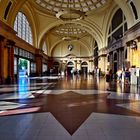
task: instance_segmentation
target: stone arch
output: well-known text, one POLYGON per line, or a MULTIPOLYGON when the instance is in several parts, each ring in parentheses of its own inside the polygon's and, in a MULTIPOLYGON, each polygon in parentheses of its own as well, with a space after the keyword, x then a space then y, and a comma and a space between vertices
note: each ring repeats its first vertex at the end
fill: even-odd
MULTIPOLYGON (((98 26, 93 23, 87 22, 79 22, 78 24, 83 27, 83 29, 89 33, 89 34, 95 38, 98 43, 98 44, 101 48, 103 45, 102 36, 101 31, 98 26)), ((44 35, 47 35, 45 34, 53 28, 62 24, 65 24, 70 22, 55 21, 57 22, 52 23, 45 28, 47 29, 43 29, 45 30, 40 34, 39 40, 38 44, 39 42, 38 46, 40 46, 41 41, 44 37, 44 35)), ((73 23, 77 24, 78 23, 72 22, 71 23, 73 23)))
POLYGON ((37 47, 38 42, 37 35, 37 28, 38 22, 35 15, 34 16, 34 12, 32 8, 28 2, 26 4, 21 2, 19 2, 11 11, 13 11, 12 15, 10 11, 10 13, 9 16, 10 18, 8 18, 7 22, 12 28, 14 27, 14 23, 16 16, 18 13, 19 12, 20 12, 24 13, 27 19, 30 24, 32 32, 33 40, 33 46, 37 47))
POLYGON ((74 65, 73 61, 68 61, 67 65, 73 65, 74 67, 74 65))
POLYGON ((118 60, 117 52, 114 52, 113 56, 113 60, 116 61, 118 60))
POLYGON ((88 74, 88 64, 89 66, 88 62, 84 61, 81 63, 81 74, 88 74))
POLYGON ((130 8, 125 0, 114 0, 119 7, 120 9, 121 7, 121 11, 122 10, 124 15, 125 15, 128 25, 128 29, 129 28, 134 24, 134 17, 132 12, 130 8))
MULTIPOLYGON (((110 28, 111 22, 115 14, 120 7, 117 6, 114 6, 114 8, 112 8, 112 12, 110 12, 112 14, 109 16, 109 20, 108 20, 108 26, 106 26, 106 32, 105 32, 105 44, 106 44, 106 47, 108 45, 108 32, 109 32, 109 28, 110 28)), ((123 10, 121 9, 121 10, 123 10)), ((123 13, 123 14, 125 14, 123 13)), ((122 11, 123 12, 123 11, 122 11)))
POLYGON ((84 61, 80 64, 83 65, 87 65, 89 64, 85 61, 84 61))
MULTIPOLYGON (((55 44, 53 44, 52 48, 51 46, 50 54, 52 57, 52 53, 55 48, 56 47, 58 47, 56 46, 62 42, 64 41, 62 40, 57 40, 59 41, 55 42, 55 44)), ((85 45, 82 41, 78 40, 79 44, 81 44, 85 47, 88 48, 89 55, 90 53, 92 56, 92 53, 89 47, 87 45, 86 47, 86 43, 85 45)), ((73 40, 73 42, 74 42, 74 41, 73 40)))
POLYGON ((127 24, 128 24, 128 28, 129 28, 133 25, 134 21, 134 18, 130 8, 129 7, 125 1, 119 0, 115 0, 116 4, 113 4, 112 2, 112 7, 110 8, 112 8, 110 12, 109 12, 107 17, 105 18, 107 18, 106 22, 107 23, 105 24, 110 26, 106 26, 105 32, 104 39, 105 46, 107 46, 108 33, 111 23, 111 21, 114 15, 119 8, 121 8, 122 11, 126 18, 127 24))

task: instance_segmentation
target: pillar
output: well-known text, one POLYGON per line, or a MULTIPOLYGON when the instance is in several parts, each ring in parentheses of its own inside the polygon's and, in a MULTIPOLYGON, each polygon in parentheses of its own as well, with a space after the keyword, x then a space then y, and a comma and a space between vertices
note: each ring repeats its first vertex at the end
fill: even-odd
POLYGON ((80 70, 81 70, 81 60, 78 60, 77 63, 77 69, 80 70))
POLYGON ((100 61, 99 62, 98 66, 100 69, 102 74, 104 75, 106 73, 107 67, 107 57, 105 53, 103 56, 102 54, 99 58, 100 61))
POLYGON ((74 62, 74 68, 76 71, 77 67, 77 60, 74 60, 75 64, 74 62))
POLYGON ((93 60, 89 60, 88 69, 90 72, 93 72, 94 68, 93 70, 93 60))
POLYGON ((10 83, 14 83, 15 78, 14 77, 14 48, 15 42, 11 40, 7 40, 6 46, 5 46, 7 50, 5 53, 8 52, 8 57, 7 55, 8 59, 7 57, 8 63, 7 61, 8 67, 7 72, 7 76, 6 80, 8 80, 5 82, 10 83))
POLYGON ((36 72, 37 76, 41 76, 42 74, 42 67, 43 61, 43 57, 40 51, 40 49, 38 49, 37 48, 35 57, 36 65, 36 72))
POLYGON ((0 84, 3 84, 4 82, 4 66, 3 68, 4 62, 4 42, 5 38, 4 37, 0 35, 0 84))

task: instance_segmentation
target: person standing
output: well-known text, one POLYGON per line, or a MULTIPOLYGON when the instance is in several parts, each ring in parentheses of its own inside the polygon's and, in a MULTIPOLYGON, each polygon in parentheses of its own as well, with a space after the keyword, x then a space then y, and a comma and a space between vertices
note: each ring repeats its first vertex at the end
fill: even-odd
POLYGON ((106 82, 110 82, 110 73, 109 69, 107 69, 106 76, 106 82))
POLYGON ((122 70, 119 69, 117 72, 117 79, 118 83, 121 83, 122 79, 122 70))

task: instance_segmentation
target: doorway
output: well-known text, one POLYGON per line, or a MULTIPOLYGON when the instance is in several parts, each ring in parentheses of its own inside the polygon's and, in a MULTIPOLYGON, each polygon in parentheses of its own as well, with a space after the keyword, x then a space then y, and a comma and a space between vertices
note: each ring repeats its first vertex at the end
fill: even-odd
POLYGON ((88 66, 87 62, 82 62, 81 67, 81 72, 84 76, 86 74, 87 76, 88 72, 88 66))
POLYGON ((18 73, 19 77, 27 77, 30 73, 30 61, 28 60, 23 58, 19 58, 18 63, 18 73))
POLYGON ((73 73, 74 63, 72 62, 68 62, 67 65, 67 75, 72 75, 73 73))

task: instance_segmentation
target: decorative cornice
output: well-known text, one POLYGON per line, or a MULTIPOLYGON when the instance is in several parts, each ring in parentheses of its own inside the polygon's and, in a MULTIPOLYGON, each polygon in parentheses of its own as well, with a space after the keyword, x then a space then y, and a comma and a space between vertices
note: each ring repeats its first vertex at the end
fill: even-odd
POLYGON ((133 40, 137 39, 140 40, 140 22, 139 22, 130 28, 129 29, 129 30, 125 32, 123 39, 123 43, 125 46, 126 42, 127 44, 133 40))
POLYGON ((137 23, 133 26, 130 28, 128 28, 130 29, 126 31, 124 35, 130 34, 131 33, 139 29, 140 29, 140 22, 137 23))
POLYGON ((15 42, 11 40, 8 39, 7 41, 7 45, 14 46, 15 44, 15 42))
POLYGON ((12 30, 14 29, 12 28, 11 27, 0 20, 0 27, 8 32, 13 33, 11 34, 16 34, 16 31, 12 30))

